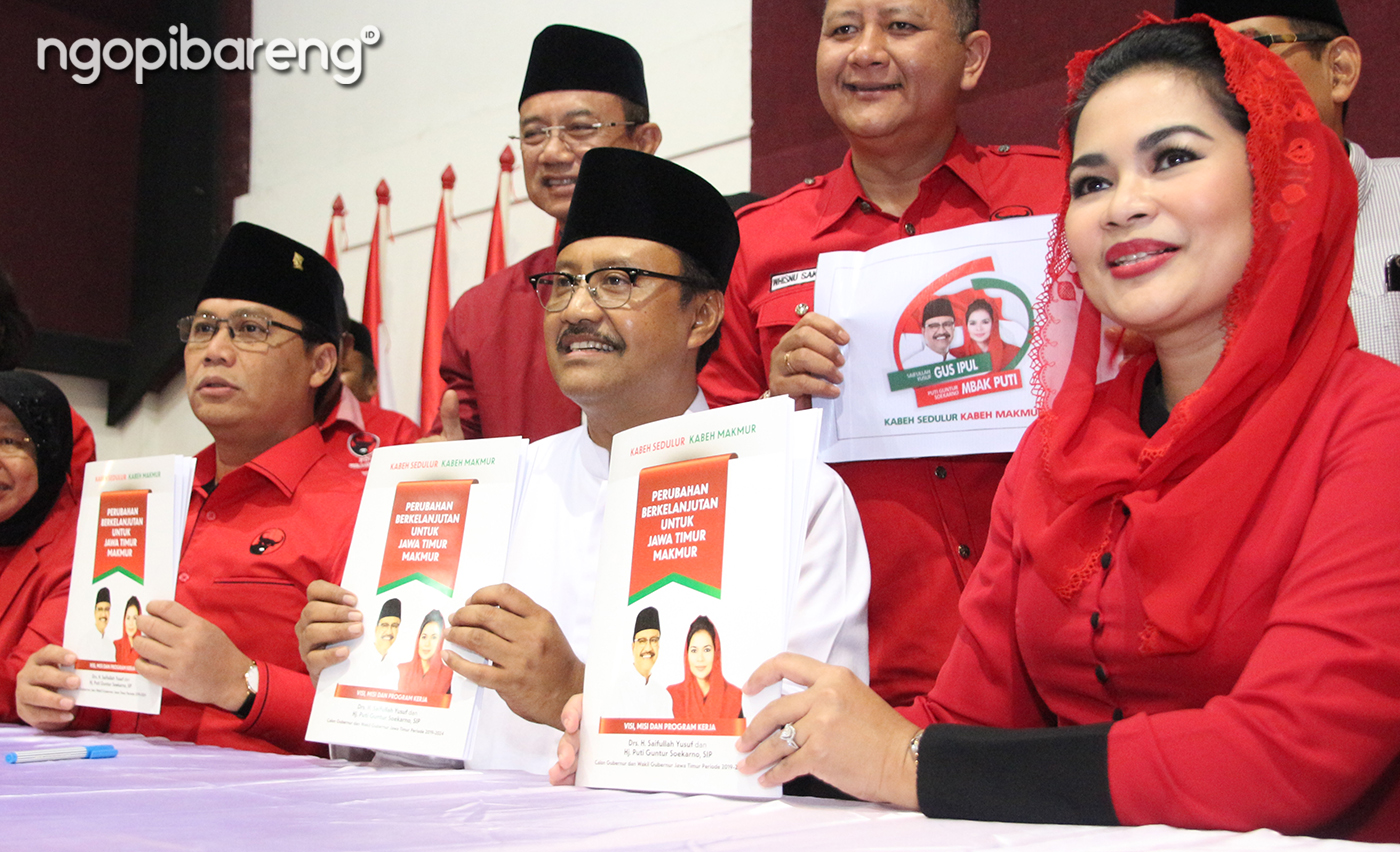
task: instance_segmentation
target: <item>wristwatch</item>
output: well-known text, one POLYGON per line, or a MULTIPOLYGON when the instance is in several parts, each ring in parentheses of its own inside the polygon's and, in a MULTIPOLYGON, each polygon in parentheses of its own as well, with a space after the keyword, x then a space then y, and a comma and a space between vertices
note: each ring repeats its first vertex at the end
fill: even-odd
POLYGON ((254 705, 259 685, 259 675, 257 663, 253 662, 244 674, 244 679, 248 690, 248 694, 244 701, 235 713, 236 717, 240 719, 246 719, 254 705))

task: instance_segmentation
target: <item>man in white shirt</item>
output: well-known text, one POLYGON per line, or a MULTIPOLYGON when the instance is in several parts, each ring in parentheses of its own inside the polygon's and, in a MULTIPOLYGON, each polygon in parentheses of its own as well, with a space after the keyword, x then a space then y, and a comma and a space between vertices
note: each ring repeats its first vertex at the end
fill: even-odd
POLYGON ((653 679, 652 674, 660 652, 662 635, 659 612, 655 607, 649 606, 639 611, 635 620, 631 650, 633 670, 628 673, 618 692, 617 715, 635 718, 671 718, 673 710, 671 697, 659 679, 653 679))
POLYGON ((350 660, 350 668, 345 677, 345 683, 352 685, 396 690, 399 679, 398 660, 389 658, 389 653, 396 640, 401 624, 401 601, 397 598, 390 598, 384 602, 375 625, 375 639, 373 643, 362 645, 356 658, 350 660))
POLYGON ((956 324, 955 314, 949 299, 942 297, 938 297, 929 301, 923 309, 921 326, 924 346, 904 360, 903 365, 905 369, 940 363, 950 359, 949 352, 956 324))
MULTIPOLYGON (((695 377, 716 345, 726 286, 738 244, 738 227, 723 197, 700 177, 668 161, 624 148, 597 148, 585 154, 561 242, 557 271, 534 277, 545 313, 544 336, 552 375, 562 391, 584 410, 585 425, 533 443, 503 584, 482 589, 450 619, 449 641, 484 656, 492 665, 475 664, 450 651, 444 655, 453 670, 483 686, 474 747, 466 763, 473 769, 515 769, 544 773, 554 764, 563 705, 583 689, 612 437, 625 429, 707 407, 695 377)), ((787 649, 850 668, 868 680, 867 605, 870 567, 854 501, 838 477, 823 464, 813 472, 806 539, 787 649)), ((344 647, 326 647, 359 634, 345 590, 327 583, 313 585, 298 630, 303 656, 313 674, 344 658, 344 647)))
POLYGON ((86 637, 79 650, 84 660, 112 662, 115 658, 115 651, 112 641, 106 639, 104 634, 110 619, 111 604, 109 587, 100 587, 95 597, 94 616, 96 635, 86 637))
POLYGON ((1344 141, 1358 184, 1358 211, 1352 291, 1349 301, 1362 349, 1400 364, 1400 158, 1370 158, 1358 144, 1345 138, 1344 125, 1348 102, 1359 83, 1362 66, 1361 48, 1349 32, 1336 0, 1176 0, 1175 17, 1203 13, 1260 42, 1279 54, 1304 84, 1322 120, 1344 141))

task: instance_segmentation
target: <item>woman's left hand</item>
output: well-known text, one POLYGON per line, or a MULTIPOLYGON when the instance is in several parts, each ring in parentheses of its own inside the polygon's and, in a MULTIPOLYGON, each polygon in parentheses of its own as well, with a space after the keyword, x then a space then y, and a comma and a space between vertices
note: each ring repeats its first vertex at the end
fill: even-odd
POLYGON ((785 678, 808 688, 803 692, 778 698, 753 718, 736 746, 748 755, 737 764, 740 771, 748 775, 768 769, 759 779, 762 786, 776 786, 803 775, 813 775, 847 793, 865 800, 885 802, 917 810, 916 768, 908 745, 920 728, 904 718, 846 668, 828 665, 796 654, 783 653, 759 666, 743 689, 751 695, 785 678), (795 751, 777 735, 788 722, 795 726, 795 751))

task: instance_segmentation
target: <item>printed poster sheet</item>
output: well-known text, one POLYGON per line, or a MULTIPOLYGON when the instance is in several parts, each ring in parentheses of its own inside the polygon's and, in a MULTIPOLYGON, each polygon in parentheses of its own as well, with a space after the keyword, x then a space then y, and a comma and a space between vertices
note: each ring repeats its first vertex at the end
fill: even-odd
POLYGON ((132 640, 140 634, 136 621, 150 600, 173 600, 178 563, 194 475, 195 459, 182 455, 87 463, 79 515, 63 644, 79 657, 74 669, 81 680, 78 690, 61 690, 79 705, 152 714, 160 713, 162 690, 137 673, 132 640))
MULTIPOLYGON (((325 670, 319 679, 307 736, 312 741, 461 759, 470 740, 478 688, 441 662, 448 618, 481 587, 500 582, 504 574, 509 536, 522 475, 525 438, 498 438, 377 448, 372 457, 342 584, 357 596, 365 621, 365 634, 351 642, 348 659, 325 670)), ((480 662, 480 658, 448 643, 453 650, 480 662)))
POLYGON ((743 696, 741 687, 758 665, 785 649, 791 597, 795 592, 819 419, 816 412, 793 412, 791 399, 758 401, 652 423, 617 435, 613 440, 602 549, 585 688, 578 783, 585 786, 765 797, 780 794, 737 772, 735 743, 750 718, 781 693, 777 685, 756 696, 743 696))
POLYGON ((978 224, 895 241, 865 252, 833 252, 819 256, 814 300, 816 311, 839 322, 850 334, 839 399, 813 401, 826 415, 820 457, 827 462, 1013 451, 1036 414, 1028 342, 1035 320, 1033 307, 1043 288, 1047 240, 1053 216, 1038 216, 978 224))

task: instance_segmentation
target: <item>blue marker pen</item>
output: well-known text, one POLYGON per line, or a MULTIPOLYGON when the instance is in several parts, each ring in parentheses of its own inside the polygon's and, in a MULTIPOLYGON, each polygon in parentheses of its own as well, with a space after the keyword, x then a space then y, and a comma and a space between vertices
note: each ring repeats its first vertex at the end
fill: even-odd
POLYGON ((81 746, 65 748, 12 752, 5 755, 5 761, 9 764, 18 764, 61 760, 113 758, 118 755, 117 749, 110 745, 97 745, 95 746, 81 746))

